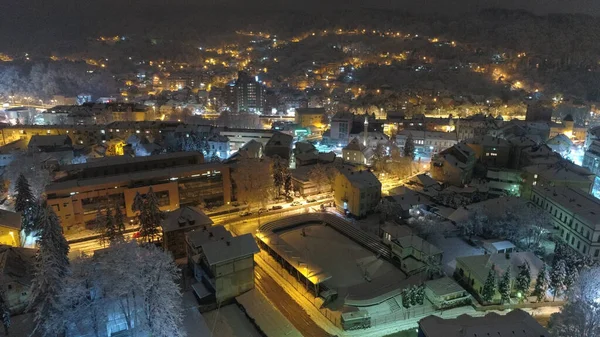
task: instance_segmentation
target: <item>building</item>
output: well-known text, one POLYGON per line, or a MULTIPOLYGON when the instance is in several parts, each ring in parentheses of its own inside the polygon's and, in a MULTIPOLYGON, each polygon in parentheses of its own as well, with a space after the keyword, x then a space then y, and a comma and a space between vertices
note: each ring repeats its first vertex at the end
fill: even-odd
POLYGON ((490 194, 501 195, 520 196, 521 192, 521 186, 523 182, 522 172, 518 170, 514 170, 497 168, 488 168, 486 174, 487 185, 488 185, 490 194))
POLYGON ((536 187, 556 187, 560 186, 569 187, 580 190, 584 193, 591 193, 595 177, 593 173, 586 168, 577 165, 565 159, 561 159, 551 164, 544 164, 532 165, 522 168, 524 184, 523 182, 521 194, 525 198, 530 200, 532 189, 536 187))
POLYGON ((547 122, 551 121, 553 111, 551 105, 547 104, 549 102, 537 101, 536 102, 528 104, 526 114, 526 121, 540 121, 547 122))
POLYGON ((207 137, 207 141, 209 145, 210 151, 211 156, 215 155, 222 160, 227 159, 230 154, 230 148, 231 146, 228 137, 222 135, 214 134, 207 137))
POLYGON ((48 157, 47 164, 51 162, 58 165, 70 164, 74 157, 72 142, 71 138, 66 135, 35 135, 31 137, 28 146, 28 152, 35 153, 44 152, 48 157))
POLYGON ((336 205, 338 209, 352 215, 359 217, 365 216, 367 213, 371 213, 378 206, 381 196, 381 183, 372 172, 368 170, 358 171, 352 171, 348 169, 342 169, 335 179, 334 190, 334 197, 336 205))
POLYGON ((600 124, 599 126, 591 127, 587 132, 585 140, 584 147, 587 150, 589 148, 593 141, 600 141, 600 124))
POLYGON ((489 313, 482 317, 474 317, 464 314, 453 319, 444 319, 440 317, 432 315, 424 318, 419 321, 418 337, 480 337, 493 336, 502 337, 506 336, 517 337, 550 337, 549 332, 544 328, 530 315, 526 312, 520 309, 516 309, 509 312, 505 315, 500 315, 496 313, 489 313))
POLYGON ((225 92, 225 101, 233 111, 238 112, 244 111, 259 114, 263 114, 265 109, 266 101, 266 87, 255 77, 250 76, 247 72, 239 71, 237 80, 233 83, 227 86, 225 92))
POLYGON ((554 234, 566 244, 581 254, 590 256, 595 259, 600 259, 600 200, 578 189, 559 186, 538 186, 533 188, 530 200, 540 208, 549 212, 554 228, 554 234))
MULTIPOLYGON (((512 295, 521 296, 525 294, 517 294, 514 290, 514 284, 519 272, 519 267, 528 264, 530 268, 531 278, 531 282, 530 287, 533 287, 536 278, 544 263, 533 252, 515 252, 511 253, 506 253, 479 255, 460 257, 456 258, 456 266, 454 274, 454 278, 463 286, 471 290, 478 298, 481 302, 481 295, 490 270, 494 273, 496 280, 500 280, 508 269, 510 271, 510 281, 513 291, 512 295)), ((496 292, 492 299, 491 303, 499 303, 501 299, 500 292, 496 288, 496 292)))
POLYGON ((218 131, 219 135, 228 137, 230 144, 230 153, 233 153, 239 150, 244 145, 252 140, 259 142, 264 146, 266 145, 269 140, 273 135, 276 131, 271 130, 255 129, 224 128, 218 131))
POLYGON ((407 140, 411 135, 414 144, 416 157, 423 156, 430 157, 458 143, 456 133, 452 132, 425 131, 404 129, 406 130, 399 131, 396 137, 396 142, 402 152, 407 140))
POLYGON ((414 275, 423 272, 427 272, 429 277, 441 272, 442 251, 434 245, 413 234, 409 234, 405 231, 400 231, 396 230, 398 226, 392 225, 388 225, 381 228, 382 237, 382 241, 391 248, 392 259, 398 262, 402 271, 408 275, 414 275))
MULTIPOLYGON (((334 144, 338 144, 338 146, 343 146, 349 142, 350 131, 351 131, 354 118, 353 114, 349 112, 337 112, 332 118, 330 124, 330 129, 327 138, 330 143, 334 144)), ((325 134, 324 137, 325 140, 325 134)))
POLYGON ((491 254, 495 254, 510 253, 516 252, 516 246, 512 242, 505 240, 494 239, 490 240, 483 240, 483 247, 487 253, 491 254))
POLYGON ((596 176, 600 176, 600 140, 594 140, 587 149, 584 154, 582 166, 590 170, 590 172, 596 175, 596 176))
POLYGON ((452 147, 442 151, 432 158, 430 166, 432 178, 443 183, 456 186, 461 187, 470 182, 471 180, 476 160, 475 153, 470 147, 463 143, 458 143, 452 147))
POLYGON ((366 165, 370 164, 371 159, 373 155, 373 150, 369 147, 365 146, 358 138, 353 138, 342 150, 342 158, 349 163, 366 165))
POLYGON ((223 205, 232 200, 232 189, 229 166, 219 163, 189 163, 189 161, 177 161, 178 157, 185 157, 185 154, 169 154, 156 156, 133 158, 130 163, 124 162, 118 157, 109 157, 91 163, 79 165, 94 165, 88 170, 77 171, 75 165, 71 168, 73 172, 50 184, 46 188, 47 199, 60 219, 65 231, 76 230, 84 226, 93 227, 97 210, 103 208, 107 200, 119 206, 128 219, 135 216, 131 208, 136 193, 145 194, 151 187, 159 200, 161 210, 166 211, 174 210, 182 206, 203 204, 210 205, 223 205), (112 165, 114 160, 119 161, 119 165, 112 165), (102 168, 102 163, 106 164, 106 169, 102 168))
POLYGON ((10 246, 17 247, 21 246, 20 242, 21 226, 21 214, 18 212, 13 212, 6 210, 0 209, 0 245, 6 245, 10 246))
POLYGON ((328 125, 325 122, 325 117, 326 117, 324 108, 296 108, 295 111, 295 123, 304 128, 310 127, 314 127, 319 129, 323 129, 328 125))
POLYGON ((472 138, 466 140, 463 142, 475 152, 475 156, 479 162, 483 164, 487 167, 498 167, 505 168, 509 166, 511 148, 509 142, 504 139, 485 135, 472 138))
POLYGON ((264 154, 269 157, 273 157, 277 156, 282 159, 289 160, 291 155, 293 139, 293 136, 288 134, 279 132, 275 132, 264 147, 264 154))
POLYGON ((0 167, 5 167, 9 165, 13 161, 15 157, 27 151, 27 144, 26 140, 17 140, 2 146, 0 146, 0 167))
POLYGON ((4 245, 0 245, 0 295, 8 307, 9 311, 13 314, 23 312, 29 304, 29 299, 31 283, 34 276, 34 268, 37 249, 14 247, 4 245))
POLYGON ((185 206, 166 214, 166 216, 161 225, 163 237, 163 248, 172 253, 175 259, 181 258, 186 256, 185 234, 193 230, 201 228, 206 228, 212 226, 213 222, 209 217, 205 215, 203 211, 196 207, 190 206, 185 206))
POLYGON ((425 295, 436 309, 446 309, 471 304, 472 299, 468 292, 452 279, 444 275, 443 277, 433 280, 426 281, 424 284, 425 288, 425 295))
POLYGON ((456 121, 455 125, 456 129, 457 140, 460 141, 476 137, 483 136, 487 134, 491 131, 495 130, 501 127, 503 123, 502 119, 497 119, 491 116, 487 116, 482 114, 478 114, 464 118, 460 118, 456 121))
POLYGON ((250 233, 233 237, 222 225, 195 230, 186 234, 188 257, 189 262, 193 265, 194 276, 201 283, 193 286, 196 293, 201 300, 210 294, 214 295, 215 301, 219 303, 235 297, 254 288, 254 254, 259 252, 258 245, 250 233))

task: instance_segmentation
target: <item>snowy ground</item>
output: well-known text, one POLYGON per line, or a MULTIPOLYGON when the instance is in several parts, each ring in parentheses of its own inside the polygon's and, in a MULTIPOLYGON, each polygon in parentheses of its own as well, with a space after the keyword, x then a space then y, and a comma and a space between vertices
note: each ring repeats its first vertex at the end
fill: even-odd
POLYGON ((358 244, 349 238, 339 233, 330 227, 319 224, 305 226, 281 233, 280 238, 303 255, 303 258, 319 266, 332 277, 325 282, 327 286, 337 290, 341 298, 346 288, 369 283, 365 278, 365 272, 369 275, 373 284, 380 286, 382 281, 387 284, 402 281, 406 277, 399 269, 383 259, 377 259, 376 255, 358 244), (305 236, 301 235, 304 229, 305 236))
POLYGON ((183 315, 183 324, 186 331, 188 337, 195 337, 210 336, 210 331, 203 317, 200 313, 197 306, 197 301, 192 291, 191 290, 183 293, 183 306, 184 310, 183 315))
POLYGON ((262 337, 247 317, 235 303, 210 312, 202 314, 209 328, 212 333, 196 336, 229 337, 262 337))
POLYGON ((451 237, 445 238, 441 236, 433 236, 431 242, 443 251, 443 257, 442 264, 444 272, 451 277, 456 266, 455 258, 463 256, 484 255, 484 250, 479 247, 474 247, 470 245, 462 239, 458 237, 451 237))

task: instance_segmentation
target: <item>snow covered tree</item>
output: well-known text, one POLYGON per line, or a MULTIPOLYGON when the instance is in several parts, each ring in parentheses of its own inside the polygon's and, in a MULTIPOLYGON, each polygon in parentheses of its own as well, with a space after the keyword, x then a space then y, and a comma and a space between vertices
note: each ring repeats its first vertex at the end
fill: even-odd
POLYGON ((537 302, 541 302, 541 301, 545 300, 547 291, 549 286, 549 277, 545 263, 538 273, 532 295, 536 296, 537 302))
POLYGON ((496 279, 494 269, 493 265, 489 272, 484 285, 481 296, 482 296, 482 300, 487 303, 491 302, 496 292, 496 279))
MULTIPOLYGON (((124 240, 123 232, 124 228, 122 221, 122 213, 120 216, 120 224, 112 214, 112 209, 108 206, 103 217, 102 216, 101 231, 99 241, 104 246, 107 244, 112 244, 118 241, 124 240)), ((117 209, 116 212, 120 214, 120 210, 117 209)))
POLYGON ((135 196, 131 207, 133 213, 134 212, 138 212, 142 210, 144 203, 144 199, 138 191, 135 196))
POLYGON ((579 273, 576 268, 568 268, 569 270, 566 274, 565 280, 564 282, 564 286, 567 292, 577 283, 577 280, 579 276, 579 273))
POLYGON ((552 289, 553 297, 553 302, 557 295, 559 295, 561 291, 564 287, 566 278, 566 268, 564 260, 559 260, 552 269, 550 276, 550 288, 552 289))
POLYGON ((238 162, 238 165, 232 174, 232 178, 237 187, 238 200, 247 204, 250 208, 255 204, 266 205, 272 197, 274 190, 274 181, 271 164, 268 159, 259 159, 249 158, 242 156, 238 162))
POLYGON ((118 203, 115 203, 115 213, 114 220, 115 218, 115 223, 119 232, 120 232, 122 235, 125 230, 125 220, 124 215, 118 203))
POLYGON ((11 318, 9 309, 4 299, 4 294, 0 294, 0 318, 2 319, 2 323, 4 328, 5 335, 9 337, 9 330, 11 323, 11 318))
POLYGON ((308 174, 309 178, 317 187, 318 193, 322 193, 325 187, 329 182, 327 174, 327 168, 323 165, 316 163, 311 169, 308 174))
POLYGON ((412 134, 409 134, 406 140, 404 147, 403 153, 404 157, 407 157, 414 161, 415 155, 415 146, 412 134))
POLYGON ((568 301, 562 308, 560 312, 552 315, 549 324, 549 329, 553 336, 562 337, 591 337, 600 336, 600 303, 597 302, 600 295, 600 267, 593 267, 588 269, 583 270, 570 292, 568 301))
POLYGON ((31 191, 31 188, 28 181, 26 177, 21 173, 18 178, 16 183, 15 192, 15 211, 20 212, 26 212, 36 201, 31 191))
POLYGON ((425 293, 425 289, 424 285, 420 285, 417 289, 416 292, 416 296, 417 304, 421 305, 424 303, 425 293))
POLYGON ((138 217, 140 228, 139 230, 140 236, 144 242, 152 242, 159 232, 158 228, 164 218, 164 212, 160 210, 160 207, 158 199, 151 187, 145 196, 138 217))
POLYGON ((411 299, 411 293, 410 288, 404 288, 406 289, 402 289, 401 293, 402 303, 403 307, 408 309, 410 307, 411 299))
POLYGON ((61 226, 57 217, 51 207, 46 206, 40 214, 38 221, 41 234, 38 240, 39 249, 36 256, 34 276, 30 291, 30 301, 28 309, 34 309, 34 319, 37 331, 44 336, 58 336, 62 334, 65 328, 62 316, 63 310, 59 299, 64 286, 64 279, 69 271, 69 262, 68 258, 69 246, 63 235, 61 226))
POLYGON ((283 177, 284 181, 283 187, 285 196, 288 196, 291 192, 293 188, 291 171, 290 173, 287 169, 283 177))
POLYGON ((522 295, 520 296, 527 297, 529 294, 529 290, 531 282, 531 274, 529 265, 527 262, 520 266, 519 267, 519 271, 515 283, 515 290, 522 295))
POLYGON ((281 196, 280 195, 281 190, 284 184, 284 165, 281 159, 277 157, 273 161, 272 167, 273 177, 273 182, 275 189, 277 197, 281 196))
POLYGON ((511 285, 510 267, 509 266, 503 275, 498 285, 498 289, 500 293, 502 303, 510 303, 511 285))

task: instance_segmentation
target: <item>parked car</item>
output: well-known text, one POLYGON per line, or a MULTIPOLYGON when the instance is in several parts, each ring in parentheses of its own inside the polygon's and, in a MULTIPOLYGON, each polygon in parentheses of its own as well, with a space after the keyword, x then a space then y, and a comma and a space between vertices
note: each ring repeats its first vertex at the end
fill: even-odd
POLYGON ((260 214, 268 212, 268 209, 264 208, 261 208, 258 210, 258 214, 260 214))
POLYGON ((135 233, 131 236, 135 239, 137 239, 141 237, 141 233, 138 231, 137 232, 133 232, 135 233))
POLYGON ((283 206, 279 205, 274 205, 276 206, 272 206, 271 210, 279 210, 283 209, 283 206))
POLYGON ((253 213, 248 211, 244 211, 240 213, 240 217, 250 216, 253 213))
POLYGON ((295 201, 291 203, 291 206, 297 206, 302 204, 298 201, 295 201))

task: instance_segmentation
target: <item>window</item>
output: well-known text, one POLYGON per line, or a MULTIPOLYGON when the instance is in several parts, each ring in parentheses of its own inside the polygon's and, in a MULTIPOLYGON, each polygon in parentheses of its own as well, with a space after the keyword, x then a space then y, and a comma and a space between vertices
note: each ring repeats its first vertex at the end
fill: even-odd
POLYGON ((600 253, 600 249, 595 249, 594 256, 594 257, 598 257, 600 253))

